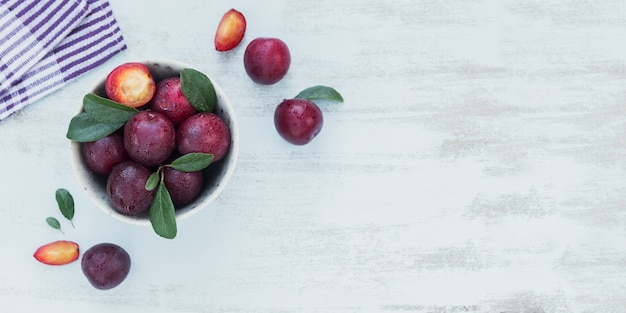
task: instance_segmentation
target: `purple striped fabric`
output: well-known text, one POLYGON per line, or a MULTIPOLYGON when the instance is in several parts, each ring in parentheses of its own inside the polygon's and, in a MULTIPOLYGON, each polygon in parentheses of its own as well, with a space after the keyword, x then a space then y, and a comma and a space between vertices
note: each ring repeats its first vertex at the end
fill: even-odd
POLYGON ((0 0, 0 121, 27 105, 36 101, 103 63, 113 56, 126 48, 122 34, 113 15, 110 5, 106 0, 0 0))

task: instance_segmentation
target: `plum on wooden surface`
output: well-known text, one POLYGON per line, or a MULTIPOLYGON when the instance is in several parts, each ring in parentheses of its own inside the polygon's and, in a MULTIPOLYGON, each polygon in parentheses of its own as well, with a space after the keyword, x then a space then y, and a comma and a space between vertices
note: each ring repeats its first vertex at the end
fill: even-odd
POLYGON ((63 265, 68 264, 74 262, 78 258, 79 254, 79 247, 77 243, 72 241, 64 240, 59 240, 44 245, 38 248, 33 255, 35 259, 42 263, 49 265, 63 265))
POLYGON ((304 145, 312 141, 321 131, 323 124, 323 114, 319 107, 313 100, 324 100, 338 102, 343 102, 343 96, 333 88, 321 85, 317 85, 304 89, 293 98, 284 100, 275 108, 274 121, 275 127, 279 135, 287 141, 295 145, 304 145))
POLYGON ((291 56, 287 45, 281 40, 277 38, 261 37, 253 40, 249 43, 244 53, 244 67, 249 77, 256 83, 266 85, 274 84, 284 78, 288 71, 291 61, 291 56))
POLYGON ((239 45, 245 35, 246 27, 246 21, 244 15, 240 12, 234 9, 229 9, 222 17, 218 26, 214 39, 214 44, 217 51, 227 51, 232 49, 239 45))
POLYGON ((303 145, 308 143, 314 139, 321 131, 323 124, 323 114, 317 105, 313 102, 306 99, 295 98, 293 99, 287 99, 281 102, 276 108, 274 116, 274 121, 276 129, 279 135, 287 141, 296 145, 303 145))
POLYGON ((84 252, 81 262, 81 268, 83 273, 91 285, 96 288, 102 290, 107 290, 118 286, 124 281, 130 272, 131 264, 131 260, 128 252, 118 245, 110 243, 101 243, 93 246, 84 252))

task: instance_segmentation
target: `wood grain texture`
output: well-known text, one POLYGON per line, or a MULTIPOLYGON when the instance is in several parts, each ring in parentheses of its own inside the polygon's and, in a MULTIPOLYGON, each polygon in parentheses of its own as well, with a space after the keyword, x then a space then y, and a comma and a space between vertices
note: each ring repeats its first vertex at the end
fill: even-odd
POLYGON ((15 312, 53 311, 64 312, 338 312, 410 312, 423 313, 474 312, 513 313, 626 312, 626 44, 626 2, 617 0, 593 1, 579 0, 359 1, 179 1, 156 0, 146 3, 110 0, 130 49, 82 78, 0 123, 0 194, 3 200, 0 248, 6 258, 0 264, 0 311, 15 312), (118 63, 153 58, 172 58, 189 64, 218 81, 236 107, 241 133, 241 148, 237 171, 224 192, 210 208, 179 224, 179 236, 172 242, 158 238, 148 229, 118 223, 91 205, 74 178, 69 161, 69 143, 64 136, 69 120, 77 111, 84 93, 118 63), (89 287, 77 264, 59 268, 42 267, 30 257, 37 246, 57 238, 77 240, 83 248, 107 240, 128 248, 134 267, 124 285, 104 293, 89 287), (322 133, 308 146, 290 146, 275 133, 272 120, 275 105, 305 88, 320 84, 333 86, 343 94, 345 104, 322 103, 325 119, 322 133), (280 37, 292 50, 292 67, 284 80, 274 86, 253 85, 241 65, 246 43, 259 36, 280 37), (233 6, 245 14, 249 28, 241 46, 226 54, 214 51, 212 39, 220 16, 233 6), (54 191, 61 186, 73 192, 77 206, 75 227, 62 236, 45 225, 45 217, 56 214, 54 191))

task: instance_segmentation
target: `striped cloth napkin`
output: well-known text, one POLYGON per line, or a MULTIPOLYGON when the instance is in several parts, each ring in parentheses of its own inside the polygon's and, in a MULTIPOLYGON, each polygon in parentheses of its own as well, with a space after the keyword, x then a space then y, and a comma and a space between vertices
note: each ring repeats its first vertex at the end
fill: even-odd
POLYGON ((0 0, 0 121, 10 115, 70 82, 86 72, 96 67, 126 48, 122 34, 113 15, 109 3, 105 0, 0 0))

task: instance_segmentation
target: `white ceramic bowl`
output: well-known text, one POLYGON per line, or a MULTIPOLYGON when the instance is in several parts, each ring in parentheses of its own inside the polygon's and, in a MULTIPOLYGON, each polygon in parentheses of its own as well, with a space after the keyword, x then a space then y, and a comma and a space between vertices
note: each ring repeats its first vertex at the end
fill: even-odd
MULTIPOLYGON (((214 201, 224 189, 233 174, 236 166, 239 150, 239 134, 235 111, 227 96, 218 84, 207 74, 211 80, 217 95, 217 103, 214 112, 222 118, 229 127, 231 135, 231 141, 230 150, 224 158, 210 165, 204 172, 204 186, 197 199, 184 206, 177 208, 176 213, 176 220, 186 218, 208 207, 210 203, 214 201)), ((80 184, 94 204, 108 215, 127 223, 139 225, 151 225, 147 212, 134 216, 123 215, 114 210, 108 198, 106 191, 106 177, 95 174, 87 167, 83 159, 81 143, 71 142, 71 161, 80 184)), ((157 83, 162 79, 174 76, 178 76, 181 69, 192 67, 180 62, 160 59, 161 60, 149 60, 139 62, 146 65, 157 83)), ((105 96, 104 87, 105 77, 91 92, 101 96, 105 96)), ((82 112, 82 103, 79 111, 82 112)))

